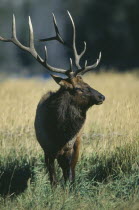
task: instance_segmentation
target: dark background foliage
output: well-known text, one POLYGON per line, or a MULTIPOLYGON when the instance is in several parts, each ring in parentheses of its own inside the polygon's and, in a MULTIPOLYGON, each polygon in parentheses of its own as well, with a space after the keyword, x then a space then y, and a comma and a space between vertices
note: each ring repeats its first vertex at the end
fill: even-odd
MULTIPOLYGON (((75 22, 77 31, 77 41, 78 51, 82 50, 84 39, 87 43, 87 51, 84 59, 88 59, 88 63, 90 64, 96 60, 100 51, 102 52, 102 59, 100 67, 106 69, 114 68, 122 71, 127 70, 131 70, 134 68, 138 68, 139 64, 139 23, 139 1, 135 0, 88 0, 84 1, 82 0, 70 1, 70 2, 63 0, 52 0, 32 1, 22 0, 18 1, 14 0, 12 2, 8 0, 6 1, 2 0, 0 7, 0 35, 2 36, 9 37, 11 32, 11 25, 12 13, 15 13, 17 22, 17 30, 18 38, 25 44, 27 44, 28 35, 27 18, 30 14, 32 19, 36 41, 36 47, 39 53, 43 56, 43 44, 38 43, 37 39, 52 36, 55 34, 54 30, 51 13, 54 12, 57 18, 58 25, 61 33, 65 40, 70 43, 71 39, 71 25, 65 10, 70 10, 75 22)), ((10 43, 0 43, 0 71, 29 73, 31 74, 44 72, 40 66, 31 56, 17 48, 10 43)), ((47 43, 49 55, 49 61, 52 65, 67 68, 69 67, 69 59, 72 55, 70 51, 55 41, 47 43)))

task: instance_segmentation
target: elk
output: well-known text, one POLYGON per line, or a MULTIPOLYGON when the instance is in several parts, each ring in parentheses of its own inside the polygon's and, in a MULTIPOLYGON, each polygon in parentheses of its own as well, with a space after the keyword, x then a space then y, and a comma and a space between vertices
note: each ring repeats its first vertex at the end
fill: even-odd
MULTIPOLYGON (((45 53, 44 59, 38 54, 34 46, 34 36, 33 29, 30 16, 29 19, 29 47, 22 45, 17 38, 16 33, 16 28, 15 17, 13 14, 12 29, 12 39, 6 39, 0 36, 0 40, 6 42, 11 42, 23 50, 28 52, 42 65, 49 70, 50 74, 55 81, 60 87, 56 92, 49 92, 44 95, 41 99, 37 107, 35 121, 35 130, 37 139, 41 146, 44 152, 45 158, 45 162, 49 173, 50 181, 52 186, 57 183, 54 163, 56 158, 63 172, 63 176, 66 183, 67 179, 71 182, 73 182, 75 178, 75 167, 78 160, 79 153, 80 147, 81 135, 86 118, 87 111, 90 107, 94 105, 98 105, 102 104, 106 97, 94 89, 84 82, 81 75, 95 68, 99 64, 101 57, 101 52, 95 64, 91 65, 87 65, 87 59, 83 66, 80 65, 80 61, 86 50, 86 44, 84 41, 84 49, 79 55, 76 48, 76 31, 74 22, 70 13, 68 12, 69 17, 71 21, 72 29, 72 43, 70 48, 73 52, 74 61, 76 69, 77 70, 73 70, 73 65, 71 57, 70 60, 70 64, 68 70, 54 67, 48 64, 47 51, 46 45, 44 49, 45 53), (54 75, 53 73, 59 73, 66 77, 66 78, 54 75)), ((56 36, 44 39, 40 39, 39 41, 48 41, 55 40, 59 41, 62 45, 69 46, 62 38, 59 31, 55 17, 53 13, 53 20, 56 36)))

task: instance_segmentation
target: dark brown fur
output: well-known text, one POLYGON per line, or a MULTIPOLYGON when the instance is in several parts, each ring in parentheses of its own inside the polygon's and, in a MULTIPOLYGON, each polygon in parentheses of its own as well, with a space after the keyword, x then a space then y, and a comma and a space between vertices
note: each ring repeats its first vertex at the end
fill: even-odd
POLYGON ((78 158, 79 154, 79 150, 81 131, 85 121, 86 117, 86 112, 91 105, 103 103, 104 96, 97 91, 91 88, 88 84, 84 83, 81 77, 77 76, 71 80, 67 80, 55 78, 56 82, 61 85, 60 89, 56 92, 50 92, 43 96, 38 105, 36 113, 35 125, 36 135, 39 142, 44 151, 45 155, 45 160, 50 176, 51 185, 56 183, 56 178, 54 166, 54 160, 57 159, 59 164, 63 171, 63 175, 66 182, 67 178, 71 181, 73 181, 75 177, 75 168, 78 158))

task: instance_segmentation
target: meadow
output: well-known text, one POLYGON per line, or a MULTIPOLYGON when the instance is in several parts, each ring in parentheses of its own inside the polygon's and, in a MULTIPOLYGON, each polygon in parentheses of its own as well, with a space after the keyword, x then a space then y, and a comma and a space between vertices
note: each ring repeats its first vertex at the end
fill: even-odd
POLYGON ((0 83, 0 209, 10 210, 13 209, 33 209, 38 210, 49 209, 53 210, 58 209, 64 210, 71 209, 97 209, 139 209, 139 76, 136 72, 132 73, 117 73, 113 72, 109 73, 103 72, 99 74, 89 74, 83 78, 90 85, 106 96, 106 101, 101 106, 93 106, 88 112, 87 118, 82 138, 82 142, 79 161, 76 170, 76 181, 72 188, 68 182, 65 187, 62 179, 62 174, 57 164, 56 167, 59 183, 55 190, 51 189, 47 171, 45 168, 43 152, 36 140, 34 129, 34 119, 37 104, 43 94, 50 90, 57 90, 58 87, 53 80, 44 80, 40 78, 26 79, 3 79, 0 83))

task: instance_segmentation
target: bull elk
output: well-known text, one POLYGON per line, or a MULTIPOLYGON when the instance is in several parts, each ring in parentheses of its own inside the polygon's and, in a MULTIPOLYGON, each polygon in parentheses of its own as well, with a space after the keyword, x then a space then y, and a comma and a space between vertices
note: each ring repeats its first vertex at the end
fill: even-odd
MULTIPOLYGON (((37 139, 41 146, 44 151, 46 165, 49 171, 50 181, 52 185, 56 185, 56 177, 54 163, 55 159, 57 159, 59 165, 62 169, 65 182, 68 180, 73 182, 75 177, 75 167, 78 160, 81 135, 82 129, 85 122, 87 110, 92 106, 102 104, 105 99, 103 95, 96 90, 92 88, 86 83, 83 80, 81 76, 87 72, 93 69, 99 64, 101 57, 101 52, 95 64, 91 65, 87 65, 87 59, 82 67, 80 65, 80 60, 84 54, 86 50, 86 44, 84 41, 84 49, 79 55, 76 48, 76 34, 75 25, 73 20, 69 12, 68 13, 69 17, 71 21, 73 32, 72 43, 70 47, 73 51, 74 59, 76 70, 73 70, 73 65, 71 57, 70 60, 70 66, 67 70, 59 68, 54 67, 48 64, 47 51, 46 45, 44 49, 45 53, 44 59, 38 54, 34 46, 34 36, 33 29, 30 16, 29 19, 29 47, 22 45, 17 38, 16 33, 16 28, 15 17, 13 14, 12 29, 12 39, 6 39, 0 36, 0 40, 6 42, 12 42, 24 51, 28 51, 39 63, 49 70, 50 74, 55 81, 60 87, 56 92, 50 92, 45 94, 41 99, 37 107, 35 121, 35 127, 36 135, 37 139), (60 73, 66 76, 66 78, 64 78, 54 75, 53 72, 60 73)), ((55 29, 56 36, 39 40, 46 42, 52 40, 57 40, 62 44, 67 46, 67 43, 63 41, 58 28, 55 16, 53 14, 53 21, 55 29)))

